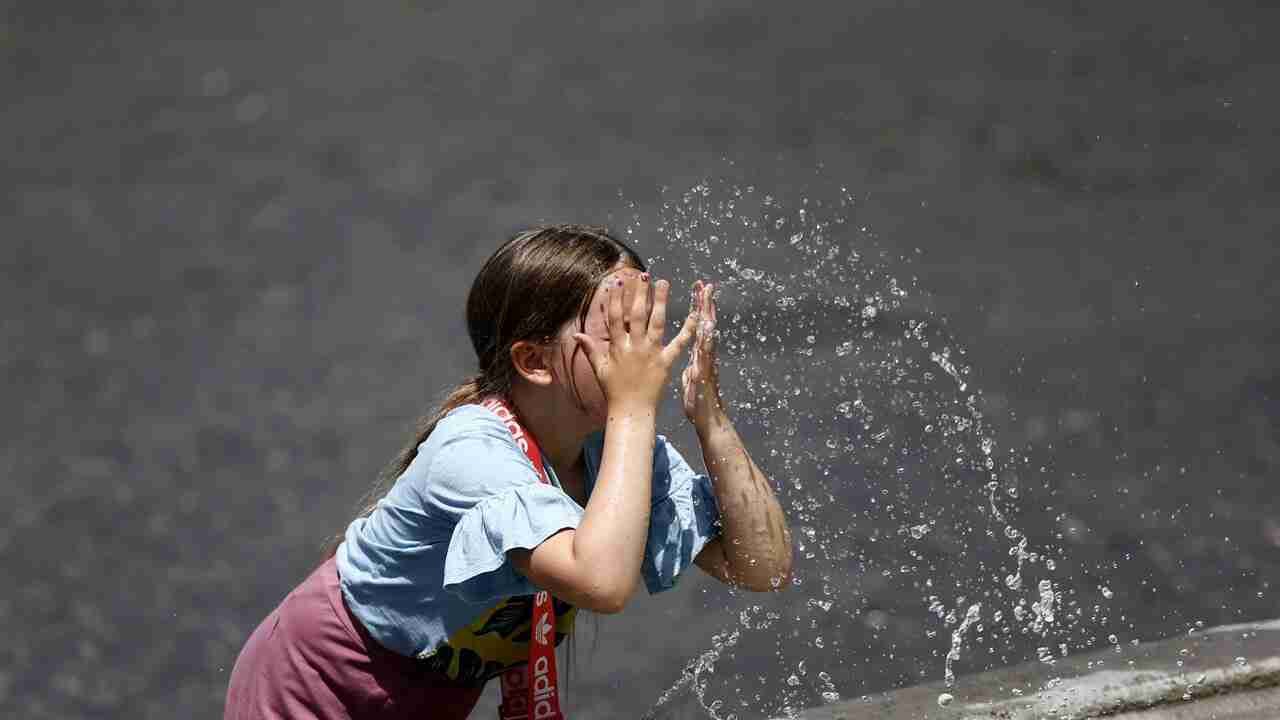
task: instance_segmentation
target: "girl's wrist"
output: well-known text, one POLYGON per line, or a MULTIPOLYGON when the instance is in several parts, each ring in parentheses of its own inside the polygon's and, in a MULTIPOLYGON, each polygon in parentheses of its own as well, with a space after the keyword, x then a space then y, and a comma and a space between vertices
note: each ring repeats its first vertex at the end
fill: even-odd
POLYGON ((610 399, 606 398, 607 414, 610 419, 617 417, 656 417, 658 402, 661 397, 647 398, 636 393, 632 393, 627 396, 610 399))
POLYGON ((721 431, 726 428, 732 428, 731 423, 720 402, 716 401, 696 410, 687 417, 694 426, 696 433, 702 438, 721 431))

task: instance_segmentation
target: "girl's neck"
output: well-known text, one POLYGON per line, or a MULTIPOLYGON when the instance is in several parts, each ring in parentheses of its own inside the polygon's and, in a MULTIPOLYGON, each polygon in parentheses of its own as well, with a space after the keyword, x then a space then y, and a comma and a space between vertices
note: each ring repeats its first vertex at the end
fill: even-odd
POLYGON ((577 421, 582 413, 575 407, 567 406, 557 394, 546 389, 517 382, 511 391, 510 400, 521 422, 534 437, 545 461, 561 476, 568 475, 580 460, 583 444, 592 431, 577 421))

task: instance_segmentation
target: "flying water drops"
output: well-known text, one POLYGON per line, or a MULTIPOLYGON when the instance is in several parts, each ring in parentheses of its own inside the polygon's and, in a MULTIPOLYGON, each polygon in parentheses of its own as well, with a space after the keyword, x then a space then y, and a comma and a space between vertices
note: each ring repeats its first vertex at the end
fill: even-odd
POLYGON ((1103 623, 1107 612, 1095 604, 1087 616, 1076 595, 1057 575, 1062 551, 1018 527, 1019 501, 1034 491, 1042 475, 1018 451, 1002 448, 966 351, 913 273, 913 258, 886 251, 874 229, 857 220, 862 200, 848 188, 825 182, 786 192, 708 179, 683 190, 666 190, 652 213, 631 202, 622 229, 662 276, 682 288, 703 277, 717 284, 722 390, 736 424, 774 485, 791 524, 796 552, 793 585, 781 594, 725 596, 732 609, 711 649, 694 659, 648 714, 658 718, 681 697, 693 697, 708 718, 791 717, 805 708, 943 676, 949 688, 965 670, 1054 654, 1048 649, 1084 622, 1103 623))

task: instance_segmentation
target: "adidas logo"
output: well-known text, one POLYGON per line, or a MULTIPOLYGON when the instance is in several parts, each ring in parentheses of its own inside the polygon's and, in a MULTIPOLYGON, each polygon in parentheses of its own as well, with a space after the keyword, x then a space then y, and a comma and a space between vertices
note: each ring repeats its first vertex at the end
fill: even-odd
POLYGON ((548 644, 548 638, 553 629, 552 624, 546 614, 541 616, 535 630, 535 640, 540 645, 544 645, 548 644))

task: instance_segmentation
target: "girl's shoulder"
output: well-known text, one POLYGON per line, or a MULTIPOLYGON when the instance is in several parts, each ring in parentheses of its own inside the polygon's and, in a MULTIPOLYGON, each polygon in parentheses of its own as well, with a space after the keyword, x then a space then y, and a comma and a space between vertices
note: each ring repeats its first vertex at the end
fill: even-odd
POLYGON ((494 413, 477 404, 468 404, 452 409, 442 417, 419 450, 434 450, 448 445, 471 440, 486 444, 496 440, 513 448, 518 448, 506 427, 494 413))
POLYGON ((444 494, 443 504, 454 506, 466 503, 463 498, 480 499, 508 487, 538 482, 532 465, 500 419, 490 411, 475 404, 453 409, 441 419, 428 437, 419 447, 419 453, 405 473, 407 481, 429 499, 444 494))

